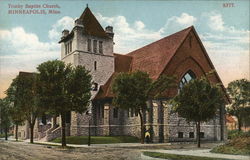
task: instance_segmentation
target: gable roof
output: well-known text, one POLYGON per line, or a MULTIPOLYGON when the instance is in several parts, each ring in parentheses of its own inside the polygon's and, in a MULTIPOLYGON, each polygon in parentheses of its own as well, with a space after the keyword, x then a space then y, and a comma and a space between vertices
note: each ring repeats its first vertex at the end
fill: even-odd
POLYGON ((128 55, 132 57, 133 57, 132 66, 130 67, 132 67, 131 71, 135 71, 138 70, 147 72, 152 79, 157 79, 165 68, 166 66, 174 55, 185 39, 193 27, 192 26, 166 37, 150 44, 143 47, 127 54, 128 55), (153 65, 154 67, 151 66, 153 65))
POLYGON ((211 60, 208 55, 208 53, 207 53, 205 48, 201 40, 198 35, 198 34, 194 28, 193 26, 193 32, 196 37, 196 38, 198 41, 201 47, 201 49, 202 49, 205 56, 208 61, 209 64, 212 69, 216 71, 214 73, 216 77, 221 84, 220 85, 222 89, 225 94, 225 98, 228 105, 229 104, 231 103, 231 100, 228 94, 227 93, 226 89, 222 82, 222 81, 217 72, 211 60))
MULTIPOLYGON (((193 26, 192 26, 183 30, 161 39, 157 41, 129 53, 125 55, 114 54, 115 62, 115 71, 104 85, 101 86, 99 91, 95 97, 95 99, 108 98, 112 98, 114 95, 111 88, 112 87, 112 83, 114 79, 119 72, 132 72, 138 70, 146 72, 149 74, 150 78, 155 79, 159 78, 159 77, 167 66, 177 51, 183 43, 191 31, 193 32, 197 39, 200 44, 204 54, 211 68, 215 70, 215 69, 198 35, 193 26)), ((221 81, 221 86, 225 94, 226 103, 230 103, 230 99, 227 94, 224 86, 217 72, 215 71, 215 75, 220 83, 221 81)))
POLYGON ((108 98, 110 98, 114 96, 111 89, 112 83, 114 79, 119 72, 128 72, 133 71, 131 72, 138 70, 147 72, 152 79, 157 79, 160 75, 183 42, 193 27, 192 26, 183 30, 161 39, 157 41, 143 47, 127 54, 126 55, 114 54, 115 71, 108 80, 105 84, 100 87, 99 91, 95 97, 95 99, 108 98))

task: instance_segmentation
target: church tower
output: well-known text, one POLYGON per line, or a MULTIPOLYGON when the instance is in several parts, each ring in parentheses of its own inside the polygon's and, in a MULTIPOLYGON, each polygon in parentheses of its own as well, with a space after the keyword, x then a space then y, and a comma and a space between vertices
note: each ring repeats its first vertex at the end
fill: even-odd
MULTIPOLYGON (((67 30, 63 30, 61 39, 59 42, 61 45, 61 60, 66 63, 70 63, 74 66, 82 65, 88 70, 89 70, 92 77, 93 88, 91 92, 91 99, 93 99, 98 91, 100 86, 105 84, 110 77, 114 71, 114 65, 113 46, 114 44, 113 39, 114 35, 112 26, 107 26, 104 30, 91 11, 87 6, 82 14, 79 18, 75 20, 74 29, 73 27, 72 31, 67 30)), ((88 116, 74 112, 69 113, 70 123, 66 124, 68 130, 67 135, 86 135, 87 128, 86 128, 88 121, 88 116)), ((92 107, 88 109, 92 109, 92 107)))
POLYGON ((63 30, 61 39, 59 42, 61 45, 61 60, 67 63, 71 63, 75 66, 80 65, 85 66, 86 69, 89 70, 92 76, 92 80, 95 88, 92 92, 92 99, 101 84, 102 86, 108 79, 114 71, 114 67, 113 46, 114 44, 113 39, 114 35, 112 26, 107 26, 104 30, 91 11, 87 6, 82 14, 79 18, 75 20, 74 28, 70 31, 66 30, 63 30))

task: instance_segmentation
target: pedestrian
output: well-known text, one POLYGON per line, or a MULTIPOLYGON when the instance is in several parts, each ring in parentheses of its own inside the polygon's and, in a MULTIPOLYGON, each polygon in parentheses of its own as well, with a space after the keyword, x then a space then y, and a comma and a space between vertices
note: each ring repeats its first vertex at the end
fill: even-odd
POLYGON ((145 135, 146 143, 150 143, 150 134, 148 129, 145 133, 145 135))

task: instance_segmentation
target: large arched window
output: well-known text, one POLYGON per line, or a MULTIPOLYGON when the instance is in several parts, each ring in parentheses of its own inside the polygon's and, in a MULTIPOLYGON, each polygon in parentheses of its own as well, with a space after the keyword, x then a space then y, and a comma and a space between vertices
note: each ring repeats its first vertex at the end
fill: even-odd
POLYGON ((190 70, 187 72, 186 73, 182 78, 179 84, 179 88, 182 89, 184 85, 190 81, 191 80, 196 78, 196 75, 193 73, 195 72, 193 72, 190 70))

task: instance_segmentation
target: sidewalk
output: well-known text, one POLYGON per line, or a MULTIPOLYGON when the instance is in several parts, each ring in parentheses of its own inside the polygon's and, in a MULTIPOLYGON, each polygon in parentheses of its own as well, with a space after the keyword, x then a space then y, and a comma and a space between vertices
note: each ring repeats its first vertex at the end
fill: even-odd
MULTIPOLYGON (((215 153, 210 152, 211 149, 203 149, 191 150, 183 149, 180 149, 176 150, 146 150, 144 151, 154 152, 167 153, 172 154, 185 155, 198 156, 205 157, 220 158, 224 158, 232 160, 250 160, 250 156, 236 155, 223 154, 215 153)), ((148 156, 146 156, 142 154, 142 157, 146 157, 147 160, 147 157, 148 156)), ((154 158, 151 160, 156 159, 160 159, 158 158, 154 158)), ((150 157, 148 157, 149 158, 150 160, 150 157)))
MULTIPOLYGON (((115 143, 111 144, 92 144, 89 146, 86 144, 82 145, 76 144, 67 144, 67 146, 72 147, 79 148, 90 147, 94 148, 92 147, 111 147, 109 148, 118 147, 139 147, 156 146, 168 146, 172 144, 170 143, 155 143, 149 144, 133 143, 115 143)), ((47 142, 38 141, 34 140, 34 143, 40 144, 49 145, 61 146, 61 143, 47 142)), ((25 139, 27 140, 19 140, 24 143, 29 143, 30 141, 30 139, 25 139)), ((8 140, 13 141, 15 141, 15 139, 11 137, 8 137, 8 140)), ((4 138, 0 138, 0 140, 4 140, 4 138)))
MULTIPOLYGON (((183 155, 200 156, 204 157, 223 158, 237 160, 250 160, 250 156, 236 155, 221 154, 215 153, 211 153, 210 150, 212 149, 172 149, 168 150, 158 149, 140 149, 143 153, 143 151, 156 152, 174 154, 183 155)), ((137 147, 139 148, 144 147, 150 147, 168 146, 172 144, 170 143, 147 144, 133 143, 117 143, 115 144, 91 144, 91 146, 85 145, 68 144, 66 145, 70 147, 81 148, 89 148, 87 147, 94 148, 115 148, 132 147, 130 148, 137 147)), ((48 142, 34 141, 34 143, 37 143, 45 145, 52 145, 61 146, 61 144, 59 143, 48 142)), ((141 153, 141 159, 150 160, 160 160, 160 158, 153 158, 146 156, 141 153)), ((29 143, 29 139, 28 139, 18 143, 24 143, 28 144, 29 143)), ((12 141, 15 141, 15 139, 11 137, 7 138, 12 141)), ((4 138, 0 138, 0 140, 4 140, 4 138)))

